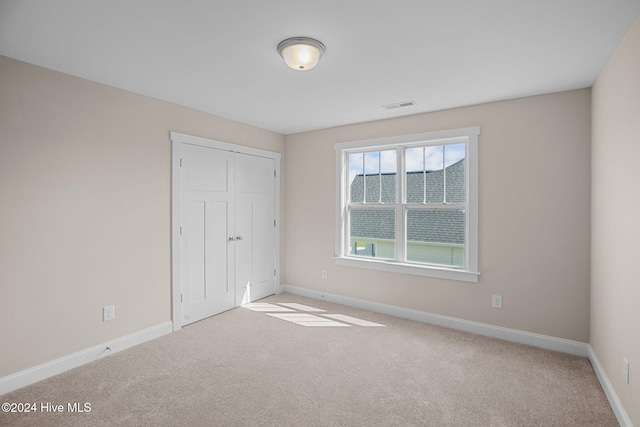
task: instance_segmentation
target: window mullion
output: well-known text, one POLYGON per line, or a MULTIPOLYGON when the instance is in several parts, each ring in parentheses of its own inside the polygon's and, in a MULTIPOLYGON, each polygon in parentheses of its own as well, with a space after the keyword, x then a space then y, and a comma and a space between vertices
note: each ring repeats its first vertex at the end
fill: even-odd
POLYGON ((350 234, 350 207, 346 204, 343 212, 344 218, 344 233, 343 252, 344 256, 350 255, 350 247, 351 243, 350 234))
POLYGON ((443 179, 443 203, 447 204, 447 190, 446 186, 447 182, 446 171, 446 160, 445 156, 446 150, 447 145, 443 145, 442 148, 442 157, 443 179))
POLYGON ((426 168, 426 150, 424 146, 423 145, 422 150, 423 178, 423 199, 422 203, 425 204, 427 203, 427 189, 426 168))
POLYGON ((396 156, 397 160, 396 171, 397 169, 396 190, 396 261, 405 262, 406 258, 406 243, 405 232, 406 228, 405 224, 406 220, 406 216, 403 207, 406 202, 406 182, 405 151, 405 147, 398 147, 396 156))
MULTIPOLYGON (((350 213, 349 208, 349 204, 351 201, 351 189, 349 179, 349 155, 345 153, 345 157, 343 161, 344 175, 345 175, 343 183, 346 193, 343 201, 344 205, 344 209, 342 211, 343 218, 342 219, 344 226, 344 232, 342 246, 343 256, 347 256, 351 254, 351 222, 349 218, 350 213)), ((364 180, 364 175, 362 179, 364 180)))
POLYGON ((365 158, 365 154, 363 151, 362 156, 362 163, 363 167, 362 171, 363 175, 363 198, 362 203, 366 203, 366 169, 365 158))
POLYGON ((382 181, 381 162, 382 152, 378 152, 378 168, 379 188, 379 194, 378 203, 381 204, 382 202, 382 181))
POLYGON ((340 256, 348 256, 350 253, 348 246, 350 243, 350 235, 349 212, 348 204, 351 199, 351 190, 349 180, 349 155, 347 152, 343 152, 341 156, 339 156, 339 164, 337 165, 341 171, 342 177, 341 183, 340 200, 341 205, 340 214, 340 228, 342 232, 341 241, 337 246, 341 249, 340 250, 337 255, 340 256))

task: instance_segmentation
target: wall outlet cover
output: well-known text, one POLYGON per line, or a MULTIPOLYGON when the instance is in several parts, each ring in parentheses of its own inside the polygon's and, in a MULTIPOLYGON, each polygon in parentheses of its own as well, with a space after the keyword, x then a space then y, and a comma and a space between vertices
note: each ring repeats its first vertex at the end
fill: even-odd
POLYGON ((103 322, 114 320, 115 316, 115 307, 116 306, 112 305, 111 306, 107 306, 103 307, 103 322))
POLYGON ((629 376, 629 363, 627 359, 625 358, 623 358, 623 371, 624 379, 626 384, 629 384, 630 379, 629 376))
POLYGON ((502 308, 502 296, 500 295, 492 295, 492 307, 495 308, 502 308))

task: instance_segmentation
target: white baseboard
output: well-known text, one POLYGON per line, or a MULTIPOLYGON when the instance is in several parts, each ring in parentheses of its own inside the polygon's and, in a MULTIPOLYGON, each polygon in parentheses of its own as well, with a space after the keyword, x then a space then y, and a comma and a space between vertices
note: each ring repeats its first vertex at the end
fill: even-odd
POLYGON ((327 293, 285 284, 281 286, 282 291, 293 294, 320 300, 324 300, 340 304, 398 317, 446 327, 454 329, 528 345, 584 357, 588 357, 588 344, 580 342, 543 335, 481 323, 412 309, 395 306, 327 293))
POLYGON ((106 356, 126 349, 172 332, 172 322, 168 321, 151 327, 119 338, 54 360, 7 376, 0 379, 0 395, 2 395, 80 366, 106 356))
POLYGON ((589 344, 588 349, 588 356, 593 368, 616 417, 621 427, 634 427, 615 391, 596 355, 592 347, 589 344))

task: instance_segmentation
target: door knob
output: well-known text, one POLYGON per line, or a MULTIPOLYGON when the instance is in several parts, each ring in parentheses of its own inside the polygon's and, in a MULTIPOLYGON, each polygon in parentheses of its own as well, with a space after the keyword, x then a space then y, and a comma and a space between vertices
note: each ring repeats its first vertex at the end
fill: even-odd
POLYGON ((235 238, 234 237, 230 237, 229 236, 228 241, 232 242, 230 241, 235 241, 235 238))
POLYGON ((241 241, 239 240, 243 240, 243 237, 242 236, 238 236, 237 235, 236 240, 241 241))

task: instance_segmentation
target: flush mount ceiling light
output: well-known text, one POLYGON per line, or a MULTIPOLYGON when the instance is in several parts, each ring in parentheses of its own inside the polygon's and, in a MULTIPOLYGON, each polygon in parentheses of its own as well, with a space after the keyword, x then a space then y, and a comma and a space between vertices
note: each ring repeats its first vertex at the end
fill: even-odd
POLYGON ((325 46, 320 41, 306 37, 292 37, 284 40, 278 44, 277 49, 279 53, 283 58, 286 64, 291 68, 298 71, 306 71, 310 70, 316 66, 320 58, 325 52, 325 46))

